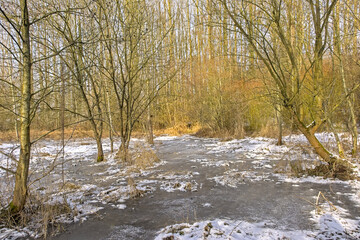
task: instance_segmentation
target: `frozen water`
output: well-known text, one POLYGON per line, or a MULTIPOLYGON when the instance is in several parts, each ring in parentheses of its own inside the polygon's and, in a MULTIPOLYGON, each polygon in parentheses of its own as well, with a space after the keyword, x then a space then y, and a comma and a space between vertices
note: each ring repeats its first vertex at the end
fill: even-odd
MULTIPOLYGON (((214 139, 202 139, 189 136, 176 137, 162 136, 155 139, 155 150, 161 161, 151 169, 134 171, 118 162, 110 152, 110 141, 105 139, 106 162, 96 163, 96 145, 92 139, 80 139, 68 141, 65 151, 65 160, 62 159, 60 141, 39 141, 33 148, 30 173, 31 192, 35 192, 46 198, 46 204, 67 203, 77 215, 69 217, 63 216, 57 221, 72 224, 67 227, 68 232, 55 237, 55 239, 128 239, 161 239, 172 234, 178 239, 201 239, 206 235, 208 239, 274 239, 278 238, 303 239, 334 239, 338 238, 351 239, 359 238, 360 208, 360 185, 358 180, 345 182, 339 180, 308 177, 295 178, 285 172, 278 171, 283 162, 300 160, 311 166, 317 158, 308 148, 304 136, 292 135, 285 138, 286 146, 275 146, 275 139, 263 138, 249 138, 224 142, 214 139), (319 190, 338 210, 332 210, 324 199, 315 207, 319 190), (128 185, 129 176, 134 179, 134 186, 128 185), (138 192, 140 198, 133 199, 132 192, 138 192), (43 175, 53 168, 51 175, 43 175), (320 207, 323 212, 316 212, 320 207)), ((41 237, 34 226, 40 222, 33 221, 28 228, 13 230, 3 227, 0 231, 0 238, 13 239, 30 236, 41 237)), ((13 185, 13 177, 0 170, 0 188, 3 207, 8 203, 13 185)), ((19 154, 15 144, 2 142, 0 149, 7 154, 11 154, 16 158, 19 154)), ((13 161, 0 153, 0 165, 14 169, 13 161)), ((332 141, 332 134, 320 134, 321 141, 332 141)), ((132 142, 141 142, 139 138, 132 142)), ((116 141, 116 148, 121 144, 116 141)))

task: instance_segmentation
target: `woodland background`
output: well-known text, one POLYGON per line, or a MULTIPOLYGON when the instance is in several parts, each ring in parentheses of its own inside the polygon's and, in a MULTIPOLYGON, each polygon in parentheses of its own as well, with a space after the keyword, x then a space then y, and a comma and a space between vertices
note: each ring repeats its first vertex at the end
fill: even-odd
MULTIPOLYGON (((81 122, 78 128, 91 130, 91 119, 107 133, 111 130, 115 134, 120 130, 121 112, 116 95, 125 89, 130 96, 124 96, 124 109, 133 102, 136 130, 142 131, 148 114, 140 114, 149 110, 155 129, 161 129, 190 124, 243 138, 245 133, 274 134, 279 116, 282 111, 277 100, 277 91, 269 81, 270 77, 263 64, 244 36, 238 30, 219 2, 210 0, 152 1, 33 1, 28 5, 32 22, 30 34, 32 55, 32 129, 37 130, 52 130, 61 126, 61 106, 65 108, 65 126, 81 122)), ((304 91, 300 93, 302 100, 302 118, 312 121, 311 111, 316 97, 321 97, 323 108, 328 110, 332 125, 343 132, 350 125, 351 119, 346 101, 347 94, 359 116, 358 102, 360 95, 357 85, 360 77, 359 54, 359 0, 339 1, 330 16, 322 64, 322 77, 314 84, 310 65, 313 57, 315 36, 311 10, 307 1, 286 0, 281 3, 284 27, 288 38, 296 49, 300 49, 303 54, 299 59, 300 69, 304 78, 304 91), (342 82, 343 76, 346 81, 346 94, 342 82), (341 104, 332 112, 333 106, 341 104)), ((20 25, 20 8, 17 1, 5 1, 1 5, 1 24, 0 131, 10 131, 19 132, 19 113, 21 82, 21 38, 12 24, 20 25)), ((284 53, 276 33, 269 29, 267 33, 258 31, 267 21, 265 14, 256 4, 271 8, 266 1, 253 2, 247 6, 249 20, 254 21, 251 32, 260 43, 263 33, 274 48, 279 48, 277 59, 285 65, 289 61, 284 53)), ((285 129, 292 129, 291 119, 283 118, 285 129)), ((292 73, 283 72, 290 77, 292 73)), ((324 4, 329 1, 319 1, 324 4)))

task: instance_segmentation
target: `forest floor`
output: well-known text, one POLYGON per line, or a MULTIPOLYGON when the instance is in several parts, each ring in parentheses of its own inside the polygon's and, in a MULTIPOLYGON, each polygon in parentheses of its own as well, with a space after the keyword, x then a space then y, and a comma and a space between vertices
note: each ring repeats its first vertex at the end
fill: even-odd
MULTIPOLYGON (((218 139, 200 138, 187 135, 178 137, 162 136, 155 138, 155 145, 151 147, 160 160, 151 167, 142 168, 121 165, 110 152, 110 144, 108 140, 103 141, 107 161, 96 164, 96 145, 92 139, 71 139, 66 144, 64 160, 61 153, 61 142, 57 140, 46 140, 38 142, 33 149, 30 176, 29 217, 23 227, 10 228, 4 223, 0 223, 0 239, 50 238, 55 239, 264 239, 360 239, 360 180, 344 181, 305 176, 296 178, 291 171, 292 166, 303 168, 312 168, 321 163, 309 147, 304 137, 299 135, 288 136, 284 138, 285 146, 275 146, 276 140, 268 138, 248 138, 223 142, 218 139), (53 232, 59 233, 53 236, 53 232)), ((9 203, 13 184, 13 177, 0 170, 0 194, 1 206, 5 207, 9 203)), ((14 142, 0 143, 0 150, 16 157, 19 150, 14 142)), ((12 161, 0 154, 0 164, 5 167, 14 168, 12 161)), ((325 133, 317 135, 324 144, 333 142, 331 135, 325 133)), ((149 147, 140 139, 132 139, 132 148, 137 149, 141 146, 149 147)), ((352 159, 355 165, 356 176, 360 176, 358 159, 352 159)))

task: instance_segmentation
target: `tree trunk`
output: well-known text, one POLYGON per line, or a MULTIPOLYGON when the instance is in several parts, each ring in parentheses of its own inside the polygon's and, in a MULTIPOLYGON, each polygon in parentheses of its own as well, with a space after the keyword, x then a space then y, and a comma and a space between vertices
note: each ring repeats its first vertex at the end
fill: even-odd
MULTIPOLYGON (((95 121, 94 116, 95 115, 92 109, 85 91, 83 71, 86 71, 83 59, 83 52, 81 44, 80 46, 77 46, 73 53, 73 57, 75 62, 77 76, 76 76, 80 89, 81 95, 85 103, 86 107, 87 114, 92 128, 97 145, 97 162, 101 162, 104 160, 104 156, 101 136, 102 138, 102 124, 100 124, 99 130, 98 128, 95 121)), ((95 92, 95 96, 96 102, 99 112, 100 118, 101 116, 101 109, 99 105, 100 105, 96 90, 95 89, 96 85, 92 82, 92 84, 95 92)), ((80 40, 82 35, 81 28, 82 30, 80 23, 79 25, 79 30, 80 40)), ((91 81, 91 76, 89 76, 89 77, 91 81)))
POLYGON ((339 15, 338 10, 339 12, 339 7, 336 7, 334 13, 334 23, 335 45, 335 49, 336 55, 339 61, 340 73, 340 75, 346 100, 350 114, 351 119, 350 124, 350 130, 352 137, 352 156, 355 157, 357 153, 357 144, 358 134, 357 125, 357 121, 355 113, 354 105, 352 101, 351 97, 353 94, 348 91, 346 79, 342 54, 340 34, 340 29, 339 25, 340 25, 339 15))
POLYGON ((351 96, 354 94, 349 94, 347 87, 345 76, 344 67, 341 54, 339 50, 339 61, 340 65, 341 77, 348 107, 349 108, 351 120, 350 125, 350 130, 352 137, 352 157, 355 157, 357 153, 357 144, 358 134, 357 125, 357 121, 355 113, 354 105, 352 101, 351 96))
POLYGON ((104 156, 102 144, 101 135, 100 137, 97 133, 95 137, 96 139, 98 153, 97 156, 97 162, 101 162, 104 161, 104 156))
MULTIPOLYGON (((153 128, 152 123, 151 105, 151 99, 150 95, 151 91, 150 90, 151 86, 150 85, 150 81, 148 81, 147 84, 147 95, 149 99, 149 104, 147 108, 147 132, 148 136, 147 138, 147 142, 152 145, 153 144, 154 144, 153 128)), ((154 79, 156 79, 155 72, 154 73, 154 79)))
POLYGON ((78 69, 78 74, 77 79, 80 89, 81 95, 85 103, 87 112, 91 126, 91 127, 93 131, 95 140, 96 140, 97 146, 98 155, 97 156, 97 162, 100 162, 104 160, 103 148, 102 145, 101 136, 97 128, 96 121, 95 123, 93 112, 91 111, 91 107, 87 97, 85 91, 82 80, 82 74, 80 73, 81 69, 78 69))
POLYGON ((28 173, 29 168, 31 147, 30 138, 30 125, 31 121, 30 119, 31 87, 31 58, 30 35, 29 36, 30 26, 28 13, 27 0, 20 0, 21 14, 22 22, 21 26, 22 44, 23 63, 22 76, 21 101, 20 106, 20 156, 16 171, 15 184, 13 199, 10 205, 10 210, 14 213, 21 211, 24 207, 26 202, 28 173))
POLYGON ((280 145, 279 146, 283 145, 282 137, 283 135, 282 121, 282 117, 280 111, 279 113, 280 108, 279 110, 275 110, 276 114, 276 117, 278 125, 278 140, 276 145, 280 145))
POLYGON ((301 132, 307 139, 310 144, 314 149, 317 154, 326 162, 330 164, 334 162, 336 159, 319 141, 315 135, 314 126, 310 127, 306 127, 300 120, 296 114, 297 113, 292 111, 293 118, 295 122, 296 125, 301 132))
MULTIPOLYGON (((15 89, 14 85, 11 88, 11 92, 13 104, 13 109, 14 113, 16 113, 18 112, 17 105, 18 104, 16 100, 15 93, 15 89)), ((20 140, 19 139, 19 129, 18 122, 18 118, 16 115, 14 122, 14 128, 16 136, 16 139, 20 140)), ((11 60, 10 75, 11 73, 10 78, 11 84, 14 84, 13 78, 13 64, 11 60)))
POLYGON ((334 135, 337 145, 340 158, 345 158, 343 146, 340 139, 338 134, 330 118, 328 117, 327 119, 328 125, 330 129, 334 135))
POLYGON ((130 160, 128 154, 129 142, 126 136, 121 136, 121 144, 119 149, 117 153, 117 156, 120 157, 121 161, 125 162, 125 163, 129 161, 130 160))
POLYGON ((153 130, 152 123, 152 118, 150 105, 148 106, 147 123, 147 130, 148 134, 147 141, 149 144, 154 144, 153 130))
POLYGON ((111 153, 115 152, 114 151, 114 147, 113 130, 113 125, 111 109, 110 98, 109 89, 107 85, 107 83, 105 80, 105 95, 106 99, 107 115, 109 123, 109 137, 110 141, 111 153))

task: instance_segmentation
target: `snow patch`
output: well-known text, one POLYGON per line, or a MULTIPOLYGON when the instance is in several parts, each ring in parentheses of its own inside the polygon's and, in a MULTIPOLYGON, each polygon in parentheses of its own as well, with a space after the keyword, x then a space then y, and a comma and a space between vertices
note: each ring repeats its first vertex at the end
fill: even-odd
POLYGON ((174 136, 170 136, 164 135, 166 136, 161 136, 154 138, 154 140, 161 141, 169 141, 178 139, 180 137, 174 136))
POLYGON ((264 173, 260 174, 254 171, 237 171, 236 169, 232 169, 232 170, 227 171, 221 176, 216 176, 212 178, 209 178, 209 180, 212 180, 219 184, 223 186, 228 186, 234 188, 241 184, 245 184, 249 182, 266 181, 273 181, 268 177, 270 177, 270 173, 264 173))
POLYGON ((215 239, 240 239, 245 240, 268 239, 291 239, 295 240, 306 239, 313 239, 314 235, 308 231, 284 231, 275 229, 267 228, 267 222, 251 223, 244 221, 238 221, 222 219, 215 219, 217 220, 197 222, 191 225, 186 223, 169 226, 160 230, 154 240, 170 239, 172 235, 174 239, 188 240, 201 239, 206 239, 210 240, 215 239))

